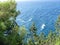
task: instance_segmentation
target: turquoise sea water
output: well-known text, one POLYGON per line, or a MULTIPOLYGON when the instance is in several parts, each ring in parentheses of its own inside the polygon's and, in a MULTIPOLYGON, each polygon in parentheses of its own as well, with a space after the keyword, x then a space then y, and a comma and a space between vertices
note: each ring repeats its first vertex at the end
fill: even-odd
POLYGON ((43 32, 44 32, 46 35, 48 31, 49 33, 49 29, 50 30, 54 31, 55 29, 54 25, 55 27, 55 23, 57 19, 58 15, 60 15, 60 2, 17 2, 17 10, 20 10, 21 14, 18 16, 17 17, 16 22, 17 22, 19 26, 24 25, 25 25, 28 30, 29 28, 33 21, 34 23, 35 21, 36 26, 38 30, 38 33, 43 32))

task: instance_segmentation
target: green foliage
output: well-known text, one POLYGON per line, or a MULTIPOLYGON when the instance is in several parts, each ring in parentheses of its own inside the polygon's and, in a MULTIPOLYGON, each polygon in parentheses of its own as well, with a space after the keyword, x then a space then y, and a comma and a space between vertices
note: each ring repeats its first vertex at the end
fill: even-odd
POLYGON ((19 27, 16 23, 15 21, 16 17, 19 13, 19 11, 16 11, 16 2, 11 0, 10 1, 4 2, 0 2, 0 45, 18 45, 20 42, 20 36, 18 35, 18 31, 19 27), (12 16, 13 19, 11 19, 12 16))
POLYGON ((26 26, 21 26, 19 29, 20 38, 22 39, 26 36, 27 32, 27 31, 25 27, 26 26))
POLYGON ((33 24, 32 22, 32 25, 30 29, 30 31, 33 31, 31 32, 36 33, 37 29, 34 22, 33 24))
POLYGON ((29 34, 30 33, 28 38, 28 33, 25 27, 26 26, 21 26, 19 27, 15 21, 16 17, 20 12, 16 10, 16 4, 15 0, 10 0, 6 2, 0 2, 0 45, 60 45, 60 15, 58 18, 55 25, 56 29, 56 30, 57 31, 53 32, 50 30, 48 35, 47 36, 43 34, 45 33, 41 32, 39 36, 37 33, 37 31, 38 31, 36 27, 35 23, 32 24, 29 30, 29 34))
POLYGON ((56 44, 54 45, 60 45, 60 15, 59 15, 55 25, 56 29, 56 31, 58 34, 58 35, 56 39, 56 44))
POLYGON ((1 31, 6 30, 7 27, 6 26, 4 23, 5 22, 0 22, 0 30, 3 30, 1 31))
POLYGON ((60 32, 60 17, 59 15, 55 25, 57 33, 58 32, 60 32))

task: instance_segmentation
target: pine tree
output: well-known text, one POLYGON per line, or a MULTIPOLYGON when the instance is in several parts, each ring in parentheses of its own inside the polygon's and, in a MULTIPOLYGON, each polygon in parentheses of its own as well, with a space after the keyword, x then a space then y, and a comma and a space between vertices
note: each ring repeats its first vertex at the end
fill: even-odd
POLYGON ((60 32, 60 17, 59 15, 55 25, 57 33, 58 32, 60 32))
POLYGON ((60 14, 58 17, 55 25, 57 34, 56 41, 56 45, 60 45, 60 14))
POLYGON ((19 45, 16 43, 20 41, 16 41, 18 40, 15 38, 20 38, 18 36, 18 32, 17 32, 19 27, 15 21, 16 17, 19 13, 20 12, 16 10, 16 2, 11 0, 10 1, 2 2, 0 2, 0 45, 19 45))
POLYGON ((37 29, 35 23, 32 23, 32 26, 30 28, 31 35, 33 44, 36 45, 38 44, 38 40, 37 29))

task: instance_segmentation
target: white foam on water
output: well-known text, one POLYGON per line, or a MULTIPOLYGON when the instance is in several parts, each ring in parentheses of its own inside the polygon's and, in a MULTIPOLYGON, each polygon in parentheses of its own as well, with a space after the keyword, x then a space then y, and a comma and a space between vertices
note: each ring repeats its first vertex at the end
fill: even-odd
POLYGON ((42 31, 44 29, 46 25, 44 24, 42 24, 41 29, 42 31))
POLYGON ((30 19, 26 21, 22 19, 17 19, 17 21, 19 21, 23 23, 29 22, 33 19, 31 17, 30 19))

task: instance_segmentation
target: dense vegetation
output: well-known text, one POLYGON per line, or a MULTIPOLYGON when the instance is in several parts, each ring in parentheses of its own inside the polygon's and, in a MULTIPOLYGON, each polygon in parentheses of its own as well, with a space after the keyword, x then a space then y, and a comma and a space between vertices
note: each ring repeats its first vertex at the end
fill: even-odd
POLYGON ((42 31, 38 36, 37 32, 37 29, 35 23, 32 23, 31 27, 30 28, 28 33, 27 28, 26 30, 25 26, 23 26, 19 27, 16 22, 15 20, 17 15, 21 13, 20 12, 16 10, 16 2, 11 0, 11 1, 4 2, 0 2, 0 45, 60 45, 60 15, 58 18, 55 24, 55 27, 56 29, 53 33, 51 29, 48 35, 44 35, 44 34, 42 31))

